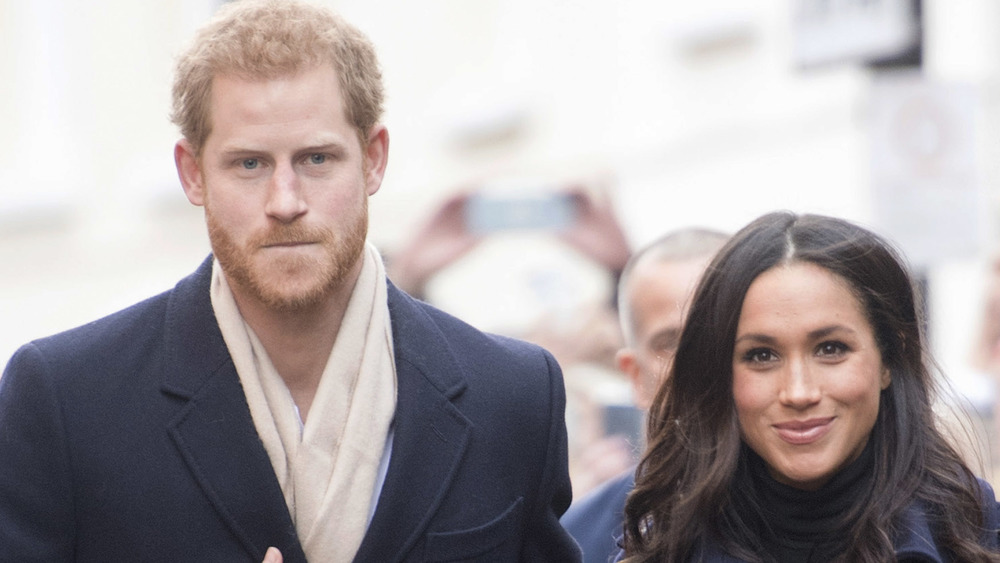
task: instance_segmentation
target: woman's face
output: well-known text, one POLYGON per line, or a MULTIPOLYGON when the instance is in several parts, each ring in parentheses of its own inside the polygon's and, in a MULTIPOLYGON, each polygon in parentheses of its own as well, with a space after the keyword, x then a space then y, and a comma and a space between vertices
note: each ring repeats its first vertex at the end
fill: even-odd
POLYGON ((751 285, 745 297, 738 324, 733 357, 733 396, 744 442, 765 460, 770 474, 780 482, 804 490, 817 490, 842 468, 858 457, 866 444, 878 414, 880 391, 890 384, 890 374, 881 362, 881 354, 862 306, 843 278, 811 263, 793 263, 766 270, 751 285))

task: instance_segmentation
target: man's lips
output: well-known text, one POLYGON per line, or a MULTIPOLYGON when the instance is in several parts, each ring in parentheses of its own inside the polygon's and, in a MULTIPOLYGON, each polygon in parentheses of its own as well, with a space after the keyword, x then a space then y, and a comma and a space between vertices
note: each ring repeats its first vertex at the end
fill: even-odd
POLYGON ((816 441, 823 437, 832 427, 835 417, 826 417, 804 420, 795 420, 778 423, 772 425, 781 439, 790 444, 795 445, 805 445, 816 441))
POLYGON ((307 245, 316 243, 313 241, 287 241, 283 242, 273 242, 262 245, 263 248, 284 248, 307 245))

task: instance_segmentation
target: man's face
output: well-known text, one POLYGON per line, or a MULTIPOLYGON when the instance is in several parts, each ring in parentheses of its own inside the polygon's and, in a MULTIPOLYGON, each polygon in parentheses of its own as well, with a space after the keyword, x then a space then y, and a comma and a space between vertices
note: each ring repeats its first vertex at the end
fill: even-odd
POLYGON ((315 306, 336 293, 350 292, 356 279, 367 230, 367 198, 380 187, 388 142, 385 128, 377 127, 364 147, 347 119, 336 71, 327 64, 275 79, 249 79, 223 74, 212 80, 211 130, 199 158, 194 158, 183 140, 174 151, 189 200, 205 207, 211 245, 237 297, 272 310, 294 311, 315 306))
POLYGON ((708 262, 708 258, 697 258, 689 260, 658 262, 654 259, 638 265, 631 275, 630 288, 635 345, 619 353, 619 365, 629 376, 633 384, 633 392, 635 403, 639 408, 648 409, 664 376, 669 369, 676 351, 688 304, 698 280, 708 262))

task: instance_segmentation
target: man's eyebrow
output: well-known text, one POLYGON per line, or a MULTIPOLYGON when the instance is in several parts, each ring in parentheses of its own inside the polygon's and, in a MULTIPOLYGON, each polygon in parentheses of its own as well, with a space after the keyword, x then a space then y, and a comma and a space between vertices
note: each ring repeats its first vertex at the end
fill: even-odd
MULTIPOLYGON (((316 152, 321 152, 342 151, 347 150, 347 143, 341 139, 335 138, 319 139, 293 151, 297 154, 316 152)), ((254 153, 266 154, 271 151, 253 143, 244 143, 237 141, 231 144, 220 147, 219 154, 228 155, 238 155, 254 153)))
POLYGON ((669 343, 676 342, 679 338, 681 333, 681 329, 677 327, 668 327, 656 332, 649 338, 649 342, 657 344, 664 343, 669 343))
POLYGON ((322 143, 310 145, 296 151, 296 154, 323 152, 341 152, 346 150, 346 144, 339 141, 330 141, 322 143))

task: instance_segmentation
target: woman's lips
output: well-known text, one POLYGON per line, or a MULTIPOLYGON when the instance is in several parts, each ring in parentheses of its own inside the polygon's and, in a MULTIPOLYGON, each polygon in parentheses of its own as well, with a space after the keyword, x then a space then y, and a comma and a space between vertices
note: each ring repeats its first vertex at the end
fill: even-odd
POLYGON ((820 439, 831 429, 835 417, 829 417, 825 418, 817 418, 800 421, 796 420, 779 423, 773 425, 780 438, 786 442, 793 445, 803 445, 812 443, 820 439))

